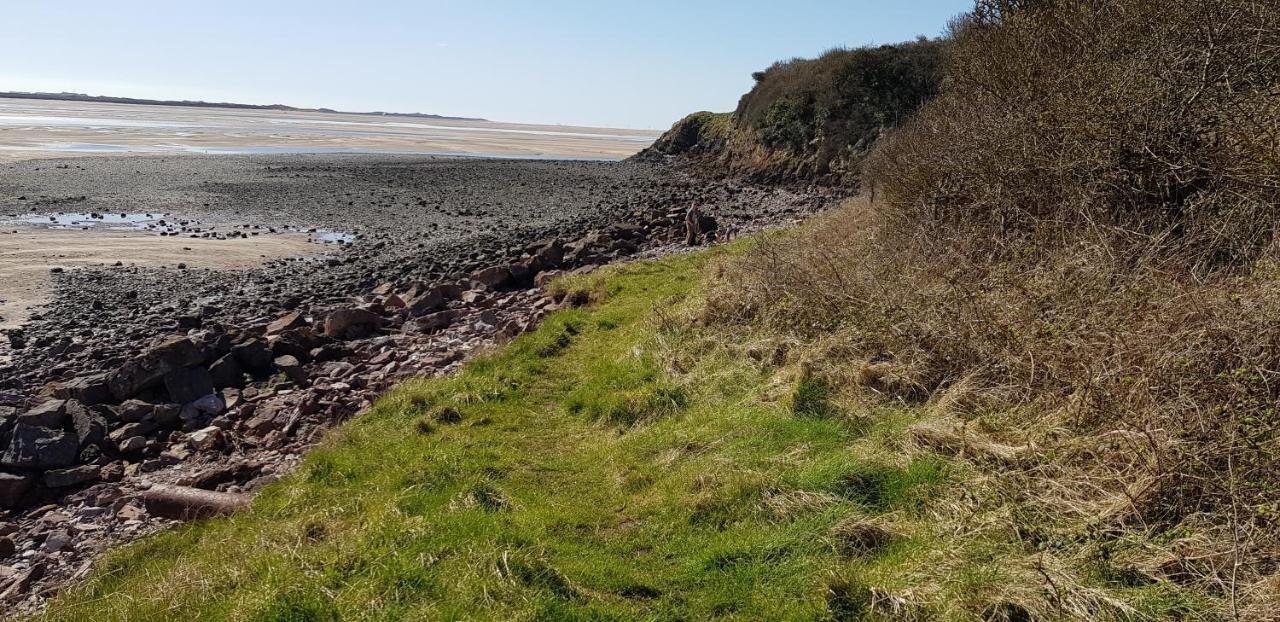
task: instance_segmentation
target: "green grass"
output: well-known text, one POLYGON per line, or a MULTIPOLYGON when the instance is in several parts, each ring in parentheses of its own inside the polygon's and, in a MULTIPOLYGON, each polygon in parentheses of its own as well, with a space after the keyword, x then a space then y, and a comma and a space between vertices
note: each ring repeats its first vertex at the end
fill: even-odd
MULTIPOLYGON (((334 431, 293 476, 266 489, 243 515, 180 527, 110 553, 84 585, 55 599, 44 619, 71 620, 302 622, 328 620, 852 620, 909 614, 973 620, 1022 576, 1016 561, 1030 553, 1004 533, 984 533, 979 525, 963 525, 964 538, 953 538, 955 526, 937 526, 940 506, 964 495, 958 483, 972 475, 966 466, 931 455, 905 455, 899 442, 917 410, 880 407, 862 416, 844 416, 825 385, 780 383, 739 352, 735 343, 686 319, 697 303, 705 265, 727 251, 714 251, 613 269, 563 285, 591 290, 597 305, 555 314, 538 330, 471 364, 458 377, 410 382, 378 402, 371 412, 334 431), (853 519, 891 523, 895 536, 882 547, 850 558, 832 540, 833 526, 853 519)), ((1187 605, 1162 588, 1141 593, 1155 607, 1187 605)))

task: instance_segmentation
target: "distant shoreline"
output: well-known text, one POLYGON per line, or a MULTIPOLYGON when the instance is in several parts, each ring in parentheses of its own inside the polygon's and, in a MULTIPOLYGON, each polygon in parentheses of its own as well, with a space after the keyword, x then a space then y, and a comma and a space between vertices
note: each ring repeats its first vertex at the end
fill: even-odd
POLYGON ((371 112, 348 112, 325 108, 301 108, 280 104, 263 105, 182 100, 160 100, 107 96, 94 96, 80 93, 8 92, 0 92, 0 99, 24 99, 145 105, 202 108, 215 108, 307 112, 377 116, 394 116, 444 120, 488 122, 488 119, 439 115, 422 113, 398 113, 377 111, 371 112))

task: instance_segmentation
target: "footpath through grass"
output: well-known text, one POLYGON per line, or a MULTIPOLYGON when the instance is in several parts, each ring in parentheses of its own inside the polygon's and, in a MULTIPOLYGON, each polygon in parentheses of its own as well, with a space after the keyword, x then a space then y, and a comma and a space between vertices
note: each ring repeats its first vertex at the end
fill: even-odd
POLYGON ((457 378, 411 382, 380 401, 374 410, 331 434, 295 475, 267 489, 244 515, 187 526, 131 545, 107 557, 85 585, 54 600, 45 619, 126 621, 501 620, 863 619, 868 616, 945 618, 1005 612, 992 596, 1007 593, 1001 559, 1019 551, 969 525, 964 544, 942 544, 931 509, 965 472, 963 465, 930 455, 909 455, 893 448, 918 413, 890 407, 861 417, 831 416, 824 389, 788 379, 766 355, 745 356, 746 344, 733 343, 690 320, 706 265, 724 250, 620 267, 566 286, 590 289, 596 305, 554 315, 539 330, 472 364, 457 378), (942 567, 954 568, 943 581, 916 582, 942 567))

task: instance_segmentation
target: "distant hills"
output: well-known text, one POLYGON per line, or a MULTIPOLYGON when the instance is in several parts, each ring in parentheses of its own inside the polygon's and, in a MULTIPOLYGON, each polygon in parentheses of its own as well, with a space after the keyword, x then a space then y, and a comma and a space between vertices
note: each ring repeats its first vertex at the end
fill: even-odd
POLYGON ((449 116, 419 113, 401 113, 376 111, 372 112, 347 112, 324 108, 299 108, 281 104, 261 105, 221 102, 160 100, 106 96, 95 96, 79 93, 64 92, 60 93, 30 92, 11 92, 0 92, 0 98, 69 101, 164 106, 263 110, 352 114, 378 116, 397 116, 444 120, 475 121, 487 121, 487 119, 449 116))

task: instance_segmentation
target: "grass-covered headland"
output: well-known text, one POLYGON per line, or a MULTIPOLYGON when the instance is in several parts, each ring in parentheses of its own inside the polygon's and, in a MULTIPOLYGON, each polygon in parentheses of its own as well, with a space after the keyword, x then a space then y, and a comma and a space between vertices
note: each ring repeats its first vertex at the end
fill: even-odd
POLYGON ((876 397, 859 386, 834 386, 811 363, 815 345, 736 325, 707 324, 706 282, 720 282, 742 247, 613 268, 560 286, 589 291, 593 305, 556 314, 535 332, 472 364, 458 377, 408 383, 380 401, 372 412, 333 432, 292 477, 267 489, 246 514, 186 526, 126 547, 103 560, 89 582, 52 602, 47 620, 428 620, 927 619, 1024 619, 1033 612, 1083 607, 1103 618, 1185 617, 1217 607, 1214 598, 1146 577, 1125 560, 1149 544, 1141 537, 1098 543, 1086 534, 1045 543, 1024 539, 1003 518, 1018 506, 988 485, 986 471, 1014 451, 976 436, 943 451, 920 440, 949 438, 934 409, 876 397))

